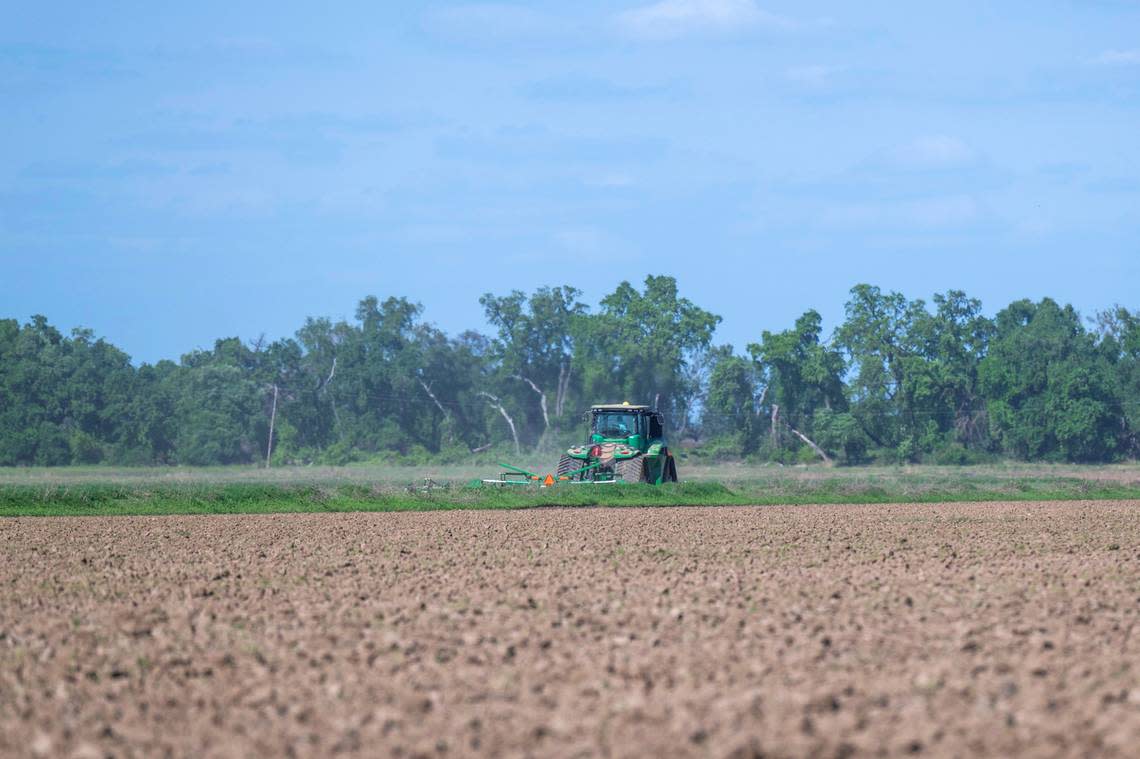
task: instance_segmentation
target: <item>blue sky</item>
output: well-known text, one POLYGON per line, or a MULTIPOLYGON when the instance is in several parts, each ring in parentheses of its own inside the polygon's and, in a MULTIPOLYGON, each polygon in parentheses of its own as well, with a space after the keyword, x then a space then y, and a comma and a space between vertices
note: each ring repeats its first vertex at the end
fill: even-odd
POLYGON ((143 361, 172 358, 221 336, 289 336, 307 314, 348 318, 362 295, 406 295, 425 304, 427 318, 451 332, 483 324, 478 295, 546 284, 576 284, 593 303, 621 281, 656 272, 678 276, 683 294, 724 317, 717 339, 742 347, 766 329, 784 329, 809 306, 837 324, 848 287, 863 280, 919 298, 956 287, 982 299, 990 313, 1016 298, 1052 296, 1088 312, 1116 303, 1140 309, 1140 0, 922 4, 651 0, 621 3, 337 3, 330 9, 280 3, 7 3, 0 40, 0 317, 45 314, 60 327, 89 326, 143 361))

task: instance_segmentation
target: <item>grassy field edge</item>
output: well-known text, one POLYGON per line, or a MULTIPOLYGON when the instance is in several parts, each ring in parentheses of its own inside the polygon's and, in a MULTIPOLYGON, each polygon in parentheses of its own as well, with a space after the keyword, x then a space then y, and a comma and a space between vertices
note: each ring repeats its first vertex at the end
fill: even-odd
POLYGON ((1056 477, 991 480, 885 481, 855 481, 839 477, 828 479, 747 482, 724 485, 708 481, 654 487, 646 485, 566 486, 544 489, 528 487, 507 489, 456 487, 435 489, 430 492, 410 491, 390 483, 362 484, 191 483, 187 484, 106 483, 21 485, 0 485, 0 517, 356 512, 424 511, 458 509, 518 509, 551 507, 728 506, 732 505, 922 503, 1019 500, 1031 501, 1140 499, 1140 484, 1056 477))

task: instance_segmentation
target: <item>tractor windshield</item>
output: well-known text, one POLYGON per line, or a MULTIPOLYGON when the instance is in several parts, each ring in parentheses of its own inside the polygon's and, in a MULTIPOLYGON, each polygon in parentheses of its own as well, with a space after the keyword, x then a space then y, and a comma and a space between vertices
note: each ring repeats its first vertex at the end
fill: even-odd
POLYGON ((604 412, 594 414, 593 433, 608 439, 626 438, 638 434, 642 434, 641 425, 641 415, 633 413, 619 412, 604 412))

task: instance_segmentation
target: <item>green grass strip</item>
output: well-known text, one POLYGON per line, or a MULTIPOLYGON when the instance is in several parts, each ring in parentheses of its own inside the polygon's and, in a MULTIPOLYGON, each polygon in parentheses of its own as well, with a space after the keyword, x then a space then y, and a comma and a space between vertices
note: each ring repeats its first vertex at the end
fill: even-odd
POLYGON ((100 483, 0 485, 0 517, 207 514, 225 514, 417 511, 460 509, 519 509, 560 506, 597 507, 896 503, 926 503, 1015 500, 1115 500, 1140 499, 1140 485, 1058 477, 994 478, 869 478, 834 477, 805 480, 780 478, 734 482, 728 486, 712 482, 695 482, 658 486, 640 485, 560 486, 548 489, 533 487, 448 487, 425 492, 410 491, 391 482, 332 484, 254 483, 100 483))

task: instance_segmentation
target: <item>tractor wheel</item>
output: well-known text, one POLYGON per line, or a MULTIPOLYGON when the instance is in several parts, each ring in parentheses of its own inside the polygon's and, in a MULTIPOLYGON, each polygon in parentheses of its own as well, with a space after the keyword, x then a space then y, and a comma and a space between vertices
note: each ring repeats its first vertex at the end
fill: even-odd
POLYGON ((672 456, 667 456, 666 463, 666 470, 663 478, 663 482, 670 482, 674 483, 678 482, 678 479, 675 460, 672 456))
POLYGON ((632 483, 640 483, 645 482, 646 477, 645 466, 645 461, 643 456, 639 455, 632 458, 618 461, 616 465, 616 474, 623 482, 632 483))
POLYGON ((561 457, 557 466, 555 476, 560 478, 570 472, 582 468, 582 463, 566 454, 563 454, 561 457))

